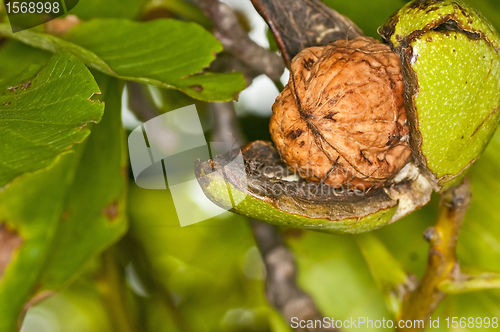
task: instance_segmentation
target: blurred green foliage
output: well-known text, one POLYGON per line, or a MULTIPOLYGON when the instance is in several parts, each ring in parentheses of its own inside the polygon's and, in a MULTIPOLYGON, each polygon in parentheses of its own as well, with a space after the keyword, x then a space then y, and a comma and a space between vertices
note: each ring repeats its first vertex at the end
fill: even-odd
POLYGON ((365 1, 353 1, 331 0, 321 0, 327 5, 350 19, 363 31, 365 35, 380 39, 381 39, 377 33, 377 29, 384 24, 388 18, 408 1, 400 0, 365 1))
POLYGON ((13 33, 8 23, 0 24, 0 35, 20 41, 36 48, 52 52, 63 51, 72 53, 87 65, 104 73, 116 77, 183 91, 191 97, 207 101, 223 101, 232 100, 238 92, 246 87, 242 73, 222 73, 200 72, 215 59, 215 54, 222 51, 222 45, 210 34, 197 24, 182 22, 178 20, 156 20, 141 23, 123 19, 95 19, 75 26, 62 38, 40 32, 27 30, 13 33), (166 34, 170 38, 162 38, 166 34), (168 48, 173 52, 165 52, 168 48), (107 30, 106 34, 100 33, 107 30))
POLYGON ((109 0, 105 2, 101 0, 80 0, 78 5, 74 8, 67 14, 74 15, 83 20, 90 20, 96 18, 124 18, 133 20, 139 18, 143 6, 145 2, 144 0, 109 0))

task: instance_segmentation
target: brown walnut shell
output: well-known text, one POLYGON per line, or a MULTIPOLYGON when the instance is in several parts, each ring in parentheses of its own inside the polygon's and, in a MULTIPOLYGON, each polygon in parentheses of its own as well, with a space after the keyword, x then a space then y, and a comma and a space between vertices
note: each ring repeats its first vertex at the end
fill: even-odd
POLYGON ((284 162, 306 180, 324 183, 334 187, 345 186, 381 186, 396 175, 399 170, 406 164, 411 154, 409 146, 409 129, 407 124, 403 97, 404 87, 400 61, 388 46, 368 37, 359 37, 351 41, 339 40, 327 46, 306 48, 292 59, 290 80, 273 105, 273 113, 270 123, 271 136, 284 162))

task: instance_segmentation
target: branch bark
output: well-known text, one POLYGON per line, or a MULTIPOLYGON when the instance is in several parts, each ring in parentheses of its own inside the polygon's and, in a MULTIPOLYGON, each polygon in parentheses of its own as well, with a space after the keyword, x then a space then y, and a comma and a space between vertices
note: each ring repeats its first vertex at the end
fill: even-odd
MULTIPOLYGON (((397 318, 398 321, 416 320, 420 320, 424 321, 426 326, 431 315, 439 303, 445 298, 446 294, 440 288, 442 284, 451 280, 456 280, 460 274, 460 270, 456 254, 456 249, 460 231, 465 214, 470 204, 471 199, 470 182, 466 179, 463 184, 452 188, 441 195, 440 212, 436 225, 427 229, 424 234, 425 238, 430 244, 428 263, 425 273, 417 288, 413 291, 407 294, 403 301, 400 312, 397 318)), ((407 330, 416 331, 424 331, 426 327, 419 329, 410 329, 400 328, 396 331, 403 331, 407 330)))
POLYGON ((227 5, 217 0, 193 0, 202 10, 212 23, 214 27, 214 36, 224 45, 224 50, 242 61, 255 72, 267 75, 272 81, 279 81, 284 70, 284 66, 282 61, 278 55, 254 43, 240 24, 237 16, 233 10, 227 5))
MULTIPOLYGON (((300 321, 315 320, 323 321, 324 317, 317 307, 310 295, 298 287, 296 279, 297 275, 297 269, 294 257, 285 244, 281 236, 274 226, 254 220, 251 220, 254 236, 264 261, 266 269, 266 294, 268 302, 275 306, 289 324, 291 324, 294 317, 300 321)), ((314 332, 340 331, 333 327, 327 328, 323 327, 315 328, 299 328, 294 330, 298 332, 316 331, 314 332)))
POLYGON ((158 110, 154 106, 151 100, 147 96, 145 89, 148 87, 135 82, 129 81, 126 84, 128 95, 128 105, 130 109, 139 119, 141 121, 145 122, 159 115, 158 110))
POLYGON ((246 140, 237 120, 236 113, 232 102, 221 102, 219 103, 210 103, 209 107, 212 117, 212 141, 217 142, 226 142, 235 143, 242 147, 246 140))

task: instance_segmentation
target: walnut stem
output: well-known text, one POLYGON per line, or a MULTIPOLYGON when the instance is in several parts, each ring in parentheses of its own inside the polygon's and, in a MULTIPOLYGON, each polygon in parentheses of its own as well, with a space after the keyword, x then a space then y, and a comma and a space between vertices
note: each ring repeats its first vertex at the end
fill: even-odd
POLYGON ((193 0, 202 10, 212 23, 214 27, 214 36, 222 43, 225 51, 231 54, 244 62, 248 67, 252 68, 255 72, 267 75, 272 81, 279 81, 284 69, 284 65, 280 57, 276 54, 254 43, 240 24, 237 16, 233 10, 227 5, 217 0, 193 0))
MULTIPOLYGON (((439 303, 445 298, 446 294, 440 288, 442 284, 451 280, 456 280, 460 274, 460 270, 456 253, 456 248, 462 223, 466 212, 470 204, 471 199, 470 182, 466 179, 463 184, 452 188, 442 194, 441 199, 439 216, 435 226, 429 228, 425 231, 424 235, 430 244, 428 263, 425 273, 416 289, 408 293, 403 300, 399 315, 397 317, 397 321, 418 320, 423 321, 427 324, 431 315, 439 303)), ((403 331, 407 330, 416 331, 425 331, 425 326, 419 329, 415 328, 410 329, 398 328, 397 331, 403 331)))

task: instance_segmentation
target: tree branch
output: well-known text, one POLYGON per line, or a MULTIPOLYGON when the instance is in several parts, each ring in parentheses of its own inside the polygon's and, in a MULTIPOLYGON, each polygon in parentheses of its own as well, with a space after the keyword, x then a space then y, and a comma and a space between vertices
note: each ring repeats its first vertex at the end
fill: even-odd
POLYGON ((219 103, 210 103, 209 107, 212 117, 212 141, 217 142, 233 142, 241 146, 245 143, 246 140, 242 131, 241 130, 237 119, 235 110, 232 102, 221 102, 219 103))
POLYGON ((128 105, 130 109, 141 121, 145 122, 159 115, 158 110, 154 106, 151 100, 147 96, 145 90, 147 87, 139 83, 128 81, 126 84, 128 95, 128 105))
MULTIPOLYGON (((274 226, 254 220, 251 220, 254 236, 264 261, 266 269, 266 295, 269 303, 275 306, 281 313, 290 325, 292 320, 295 316, 298 320, 323 320, 323 316, 317 307, 310 295, 298 287, 296 280, 297 273, 297 269, 294 257, 285 244, 281 236, 274 226)), ((330 331, 340 331, 335 328, 299 328, 294 330, 300 332, 313 331, 317 332, 330 331)))
POLYGON ((213 72, 224 73, 233 72, 235 71, 240 72, 244 75, 247 86, 251 84, 254 78, 262 74, 262 73, 257 71, 250 67, 241 60, 234 56, 228 53, 223 52, 218 54, 216 59, 210 64, 209 70, 213 72))
MULTIPOLYGON (((436 225, 427 229, 424 234, 425 238, 429 241, 430 247, 427 267, 423 277, 416 289, 408 294, 404 299, 397 320, 423 320, 427 326, 429 318, 439 303, 445 298, 446 294, 439 288, 442 284, 451 280, 456 280, 459 275, 460 270, 456 254, 456 248, 462 223, 466 212, 470 204, 471 199, 470 182, 466 179, 463 184, 450 189, 441 195, 440 212, 436 225)), ((396 331, 403 331, 406 329, 402 328, 396 331)), ((424 331, 424 328, 418 331, 424 331)))
POLYGON ((439 288, 441 291, 447 294, 459 294, 468 292, 475 291, 500 288, 500 273, 490 272, 486 272, 484 273, 471 275, 462 273, 454 280, 448 280, 442 283, 439 288))
POLYGON ((237 16, 233 10, 227 5, 217 0, 193 0, 202 10, 211 21, 214 27, 214 36, 224 45, 224 50, 242 61, 256 72, 267 75, 272 81, 279 81, 284 69, 284 64, 278 55, 254 43, 240 24, 237 16))

